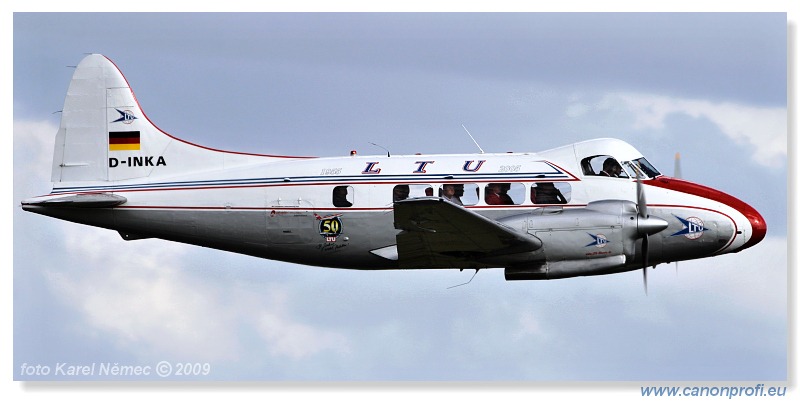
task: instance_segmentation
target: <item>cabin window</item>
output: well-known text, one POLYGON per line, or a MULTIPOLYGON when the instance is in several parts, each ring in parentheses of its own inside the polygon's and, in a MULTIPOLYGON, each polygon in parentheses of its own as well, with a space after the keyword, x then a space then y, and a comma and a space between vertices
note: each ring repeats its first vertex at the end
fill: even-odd
POLYGON ((488 183, 484 189, 484 201, 489 205, 511 205, 522 204, 527 198, 525 191, 525 185, 521 183, 488 183))
POLYGON ((532 185, 530 194, 531 196, 531 202, 535 204, 565 204, 569 202, 571 198, 571 185, 566 182, 537 182, 532 185))
POLYGON ((393 193, 392 197, 393 201, 397 201, 404 200, 408 198, 424 197, 429 196, 433 196, 433 189, 431 185, 423 184, 402 184, 400 185, 396 185, 393 189, 393 193))
POLYGON ((469 184, 455 183, 447 183, 440 186, 438 196, 446 199, 458 205, 470 206, 478 203, 478 185, 473 183, 469 184))
POLYGON ((337 186, 333 188, 332 197, 332 202, 335 207, 352 207, 354 199, 353 198, 354 193, 352 186, 337 186))

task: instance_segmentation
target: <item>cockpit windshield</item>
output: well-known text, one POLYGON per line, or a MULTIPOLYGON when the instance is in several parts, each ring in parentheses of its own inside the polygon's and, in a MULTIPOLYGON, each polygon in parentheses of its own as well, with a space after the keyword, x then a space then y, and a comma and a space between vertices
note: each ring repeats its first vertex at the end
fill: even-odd
POLYGON ((634 178, 639 177, 646 179, 651 179, 661 175, 659 171, 654 167, 643 157, 632 161, 626 161, 622 163, 624 170, 627 171, 629 176, 634 178))

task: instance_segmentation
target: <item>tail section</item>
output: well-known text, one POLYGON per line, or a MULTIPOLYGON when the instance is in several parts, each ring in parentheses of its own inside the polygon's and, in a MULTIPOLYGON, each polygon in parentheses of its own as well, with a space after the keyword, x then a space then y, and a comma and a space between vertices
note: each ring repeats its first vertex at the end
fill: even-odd
POLYGON ((188 173, 215 170, 265 162, 273 158, 298 158, 226 152, 198 146, 181 140, 164 133, 149 121, 142 111, 127 81, 117 67, 103 55, 93 54, 84 58, 77 67, 70 83, 63 110, 61 123, 57 135, 52 170, 52 182, 101 181, 117 181, 141 178, 169 177, 188 173))

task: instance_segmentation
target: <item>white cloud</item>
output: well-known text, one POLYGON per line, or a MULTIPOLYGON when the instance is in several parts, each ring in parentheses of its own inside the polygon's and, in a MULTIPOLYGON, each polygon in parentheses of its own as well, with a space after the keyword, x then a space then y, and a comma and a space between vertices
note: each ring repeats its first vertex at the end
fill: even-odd
POLYGON ((786 237, 767 237, 758 244, 741 252, 680 263, 677 274, 673 275, 671 265, 666 265, 667 270, 660 273, 665 280, 671 279, 675 283, 669 285, 670 297, 676 298, 675 303, 679 303, 688 294, 703 296, 712 304, 718 304, 718 308, 727 312, 736 312, 748 317, 768 319, 776 322, 785 320, 787 309, 788 244, 786 237))
POLYGON ((347 338, 334 331, 316 327, 293 318, 290 309, 291 296, 288 291, 277 286, 268 285, 266 289, 254 290, 238 281, 221 281, 217 278, 205 278, 185 264, 194 247, 158 240, 123 241, 110 231, 67 224, 64 228, 65 250, 57 252, 72 255, 70 260, 82 262, 81 268, 53 268, 46 271, 54 294, 85 317, 85 323, 80 326, 86 333, 116 341, 120 348, 143 357, 162 359, 166 357, 216 361, 233 361, 243 359, 242 355, 255 356, 266 354, 294 359, 306 358, 327 351, 347 352, 347 338), (261 344, 245 345, 240 339, 241 330, 248 328, 261 337, 261 344))
POLYGON ((264 310, 256 314, 256 327, 259 333, 268 344, 268 349, 271 355, 290 357, 294 359, 305 358, 324 351, 329 350, 345 353, 350 350, 345 336, 333 331, 315 328, 292 319, 291 315, 286 310, 286 303, 289 296, 285 291, 272 289, 269 295, 269 310, 264 310))
POLYGON ((541 320, 536 317, 531 311, 525 311, 520 313, 518 318, 519 322, 517 326, 518 327, 512 338, 517 341, 525 339, 529 337, 540 338, 547 338, 548 335, 543 331, 541 320))
POLYGON ((30 197, 48 192, 47 185, 50 181, 52 159, 54 147, 55 136, 58 129, 57 125, 46 121, 14 121, 13 131, 14 165, 14 175, 15 179, 14 186, 15 197, 30 197))
MULTIPOLYGON (((753 159, 759 164, 773 168, 783 166, 787 155, 787 108, 776 108, 756 107, 728 102, 716 103, 704 100, 676 98, 658 95, 635 93, 613 93, 607 95, 597 104, 596 109, 601 111, 608 110, 628 112, 634 114, 634 129, 663 129, 667 117, 673 114, 683 114, 697 118, 705 118, 717 125, 722 132, 737 144, 751 148, 753 152, 753 159)), ((574 104, 568 108, 567 113, 573 116, 577 113, 583 114, 587 109, 580 104, 574 104)))
POLYGON ((135 354, 212 360, 230 357, 236 349, 231 319, 224 315, 223 308, 215 299, 216 293, 213 288, 186 275, 180 261, 187 256, 187 246, 158 241, 144 240, 127 243, 116 237, 113 232, 73 225, 63 227, 64 248, 56 251, 70 256, 69 260, 82 262, 80 268, 72 267, 49 268, 47 273, 53 293, 85 317, 85 323, 79 327, 88 333, 115 340, 120 347, 135 354))

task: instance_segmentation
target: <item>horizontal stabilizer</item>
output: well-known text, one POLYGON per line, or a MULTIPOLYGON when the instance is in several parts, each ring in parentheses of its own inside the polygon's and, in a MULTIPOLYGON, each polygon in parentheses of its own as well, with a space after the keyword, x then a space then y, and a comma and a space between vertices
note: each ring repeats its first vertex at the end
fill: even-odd
POLYGON ((67 196, 47 197, 32 199, 22 201, 22 205, 23 209, 27 206, 56 207, 98 208, 104 208, 113 207, 124 203, 128 200, 126 198, 118 195, 106 193, 92 193, 88 194, 80 194, 67 196))

